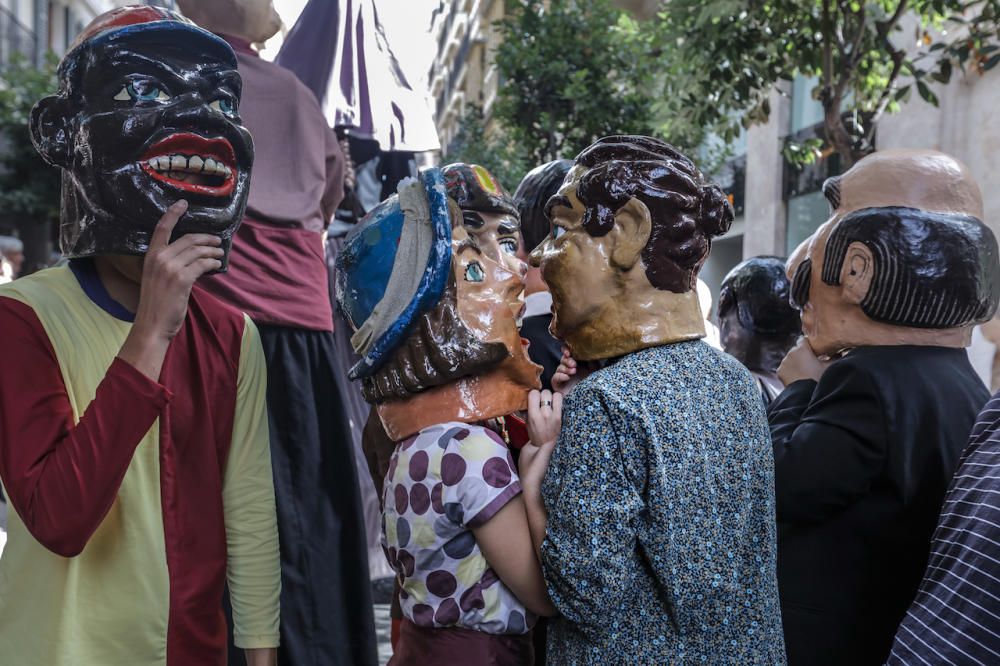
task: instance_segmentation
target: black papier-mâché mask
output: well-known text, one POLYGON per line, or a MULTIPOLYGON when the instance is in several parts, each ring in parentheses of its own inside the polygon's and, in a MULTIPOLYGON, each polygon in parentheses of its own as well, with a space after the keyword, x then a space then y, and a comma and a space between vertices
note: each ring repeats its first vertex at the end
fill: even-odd
POLYGON ((183 198, 190 206, 174 230, 173 238, 189 233, 208 233, 221 237, 226 254, 222 269, 226 270, 232 238, 242 219, 247 200, 253 160, 252 136, 241 124, 238 109, 242 88, 234 51, 224 41, 170 11, 151 7, 128 7, 101 15, 86 29, 59 67, 60 92, 39 102, 31 114, 31 132, 37 149, 48 162, 63 169, 61 232, 61 251, 70 258, 109 254, 144 255, 153 230, 166 208, 183 198))

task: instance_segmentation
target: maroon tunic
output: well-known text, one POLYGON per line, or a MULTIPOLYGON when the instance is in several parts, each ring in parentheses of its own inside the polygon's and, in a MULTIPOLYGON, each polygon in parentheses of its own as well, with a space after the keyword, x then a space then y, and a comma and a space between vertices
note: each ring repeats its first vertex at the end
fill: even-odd
POLYGON ((256 323, 332 332, 333 324, 322 235, 343 196, 344 157, 334 132, 330 129, 315 96, 288 70, 259 58, 244 40, 224 36, 237 52, 243 87, 240 116, 254 138, 255 158, 246 216, 234 239, 228 273, 204 279, 199 283, 223 300, 248 314, 256 323))

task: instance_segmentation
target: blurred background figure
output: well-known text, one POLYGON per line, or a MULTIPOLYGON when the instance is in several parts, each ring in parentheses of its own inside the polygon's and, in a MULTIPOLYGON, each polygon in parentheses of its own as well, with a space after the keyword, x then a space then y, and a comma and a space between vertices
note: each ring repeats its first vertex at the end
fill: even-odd
MULTIPOLYGON (((545 207, 549 199, 557 192, 572 164, 571 160, 563 159, 550 162, 536 167, 524 177, 514 194, 514 199, 519 211, 521 240, 518 250, 518 258, 527 263, 529 254, 550 234, 550 222, 545 213, 545 207)), ((528 352, 532 361, 544 367, 541 379, 543 388, 551 390, 551 378, 560 362, 561 354, 561 343, 549 333, 549 326, 552 320, 552 297, 538 267, 529 267, 524 282, 525 311, 522 319, 521 336, 530 342, 528 352)))
POLYGON ((24 258, 24 249, 23 242, 18 238, 11 236, 0 235, 0 284, 8 282, 19 277, 22 270, 24 258))
MULTIPOLYGON (((304 3, 293 27, 285 37, 275 62, 294 73, 316 99, 328 125, 334 128, 346 158, 345 195, 328 230, 326 249, 327 266, 333 267, 347 233, 366 212, 391 195, 403 178, 416 175, 415 153, 441 149, 425 87, 404 70, 408 60, 415 60, 413 44, 428 27, 430 2, 407 1, 405 14, 413 33, 393 42, 386 33, 379 7, 396 8, 396 3, 367 0, 310 0, 304 3), (402 57, 398 58, 392 45, 402 42, 402 57), (421 23, 422 11, 427 15, 421 23)), ((380 495, 362 454, 362 431, 370 409, 346 374, 358 359, 350 344, 351 331, 346 321, 335 311, 335 373, 341 410, 349 424, 361 493, 370 576, 376 583, 377 601, 389 601, 392 572, 382 551, 380 495)), ((380 486, 383 475, 376 475, 380 486)))
POLYGON ((723 350, 733 356, 749 369, 760 386, 764 401, 767 406, 785 388, 777 376, 777 367, 801 334, 801 324, 799 312, 789 304, 790 283, 786 275, 784 260, 777 257, 762 256, 748 259, 738 265, 726 275, 721 285, 718 312, 720 339, 723 350))
MULTIPOLYGON (((214 295, 250 315, 258 327, 268 366, 268 409, 282 567, 280 663, 318 666, 375 664, 377 658, 367 555, 367 547, 350 422, 338 387, 333 315, 329 295, 323 235, 344 195, 345 159, 336 133, 331 129, 314 94, 291 72, 261 58, 253 46, 273 36, 282 24, 270 0, 180 0, 180 7, 193 21, 223 37, 236 51, 244 87, 239 113, 255 139, 255 167, 246 214, 234 240, 228 272, 201 282, 214 295)), ((239 663, 238 651, 230 650, 231 664, 239 663)))

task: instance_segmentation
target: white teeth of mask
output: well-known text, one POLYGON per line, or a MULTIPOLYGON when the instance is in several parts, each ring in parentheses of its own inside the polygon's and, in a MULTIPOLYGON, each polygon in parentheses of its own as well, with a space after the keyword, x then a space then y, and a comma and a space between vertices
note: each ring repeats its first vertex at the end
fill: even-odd
POLYGON ((176 155, 154 157, 147 160, 147 165, 158 172, 165 173, 170 177, 182 181, 186 179, 188 174, 202 174, 227 178, 232 176, 233 172, 232 168, 217 160, 196 155, 189 157, 183 155, 175 154, 176 155), (178 174, 183 174, 184 178, 177 178, 178 174))

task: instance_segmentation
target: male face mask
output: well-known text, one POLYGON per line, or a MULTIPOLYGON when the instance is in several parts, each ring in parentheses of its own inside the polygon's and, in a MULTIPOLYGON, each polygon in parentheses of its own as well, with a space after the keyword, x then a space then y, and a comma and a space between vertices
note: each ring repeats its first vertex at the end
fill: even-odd
POLYGON ((253 159, 252 139, 241 125, 238 110, 242 85, 233 51, 225 42, 167 10, 150 7, 127 7, 100 16, 86 29, 59 67, 60 93, 40 101, 32 113, 31 132, 37 149, 47 161, 63 169, 63 190, 61 243, 64 254, 73 257, 113 254, 143 255, 154 227, 165 210, 178 199, 187 199, 190 207, 173 234, 210 233, 220 237, 227 252, 245 209, 253 159))

